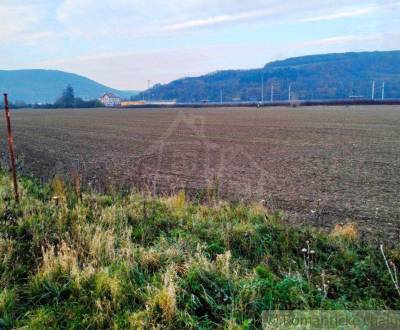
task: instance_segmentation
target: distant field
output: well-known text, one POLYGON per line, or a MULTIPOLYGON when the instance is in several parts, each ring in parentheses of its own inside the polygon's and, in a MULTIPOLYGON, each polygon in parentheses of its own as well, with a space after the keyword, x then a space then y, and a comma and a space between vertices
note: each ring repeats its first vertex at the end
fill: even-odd
MULTIPOLYGON (((212 187, 219 190, 223 196, 235 199, 258 200, 264 199, 267 207, 286 209, 294 221, 306 220, 318 225, 327 226, 350 219, 358 222, 365 231, 399 236, 400 203, 400 106, 366 106, 362 107, 322 107, 257 109, 253 108, 229 109, 174 109, 110 110, 106 109, 86 110, 21 110, 12 112, 15 135, 16 151, 25 168, 44 178, 76 168, 94 188, 103 188, 112 185, 139 185, 152 191, 159 192, 185 188, 192 192, 212 187)), ((1 135, 1 152, 6 153, 5 128, 2 120, 1 135)))

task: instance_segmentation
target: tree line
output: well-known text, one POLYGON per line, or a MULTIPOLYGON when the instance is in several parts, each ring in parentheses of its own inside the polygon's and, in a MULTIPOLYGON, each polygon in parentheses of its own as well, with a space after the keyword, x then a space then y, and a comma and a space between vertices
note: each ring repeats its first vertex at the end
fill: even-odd
MULTIPOLYGON (((55 108, 92 108, 101 107, 105 106, 97 99, 89 100, 84 100, 79 97, 75 97, 75 93, 73 87, 70 85, 68 85, 54 103, 50 103, 40 104, 38 103, 30 104, 23 101, 9 101, 9 107, 13 109, 26 108, 44 108, 48 109, 55 108)), ((4 101, 2 98, 0 101, 0 107, 3 108, 4 106, 4 101)))
POLYGON ((76 97, 75 96, 73 87, 69 84, 63 91, 60 97, 52 104, 48 104, 49 107, 54 108, 89 108, 102 107, 104 106, 100 101, 96 99, 90 100, 83 100, 82 98, 76 97))

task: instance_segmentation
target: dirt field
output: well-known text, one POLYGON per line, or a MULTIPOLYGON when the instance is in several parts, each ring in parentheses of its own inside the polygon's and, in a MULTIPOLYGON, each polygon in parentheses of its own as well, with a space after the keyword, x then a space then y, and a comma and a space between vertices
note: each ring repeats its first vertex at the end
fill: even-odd
MULTIPOLYGON (((66 173, 76 167, 95 189, 111 184, 145 185, 152 191, 174 190, 185 187, 191 192, 211 186, 219 188, 223 196, 235 199, 265 200, 268 207, 285 209, 294 221, 309 221, 320 226, 330 226, 335 222, 357 221, 365 232, 383 233, 399 238, 400 209, 400 106, 367 106, 363 107, 328 107, 252 109, 174 109, 112 110, 108 109, 70 110, 17 110, 12 113, 17 153, 25 167, 37 175, 47 178, 57 173, 66 173)), ((6 153, 5 126, 2 120, 1 135, 1 152, 6 153)))

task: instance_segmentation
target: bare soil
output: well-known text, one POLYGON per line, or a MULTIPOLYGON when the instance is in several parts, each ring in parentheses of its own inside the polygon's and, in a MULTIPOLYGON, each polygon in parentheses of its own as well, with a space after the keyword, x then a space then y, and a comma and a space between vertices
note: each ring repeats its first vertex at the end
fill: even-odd
MULTIPOLYGON (((95 190, 113 186, 145 186, 152 192, 172 191, 184 188, 191 192, 206 190, 211 187, 225 198, 264 201, 267 208, 285 210, 294 222, 329 227, 337 223, 355 221, 363 233, 399 239, 400 228, 400 106, 340 106, 329 107, 211 109, 137 109, 15 110, 12 114, 16 151, 22 167, 43 178, 50 178, 56 174, 66 174, 75 168, 95 190)), ((5 124, 1 121, 1 152, 6 153, 5 124)))

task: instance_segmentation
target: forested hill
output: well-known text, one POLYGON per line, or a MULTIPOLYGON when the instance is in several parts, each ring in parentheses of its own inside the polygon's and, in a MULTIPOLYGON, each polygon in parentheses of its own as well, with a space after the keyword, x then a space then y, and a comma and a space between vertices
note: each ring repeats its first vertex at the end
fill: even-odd
MULTIPOLYGON (((289 84, 291 87, 291 98, 304 100, 315 99, 345 99, 351 96, 371 98, 372 80, 376 80, 376 98, 381 98, 382 83, 385 82, 385 98, 400 98, 400 51, 389 51, 387 52, 368 52, 316 55, 293 58, 269 63, 262 68, 249 70, 232 70, 220 71, 197 77, 179 79, 168 84, 155 86, 145 93, 145 97, 154 100, 171 100, 175 99, 179 102, 196 102, 204 100, 220 102, 222 93, 222 100, 228 102, 233 100, 250 101, 260 101, 261 97, 262 76, 264 76, 264 100, 269 101, 271 97, 271 86, 274 86, 273 97, 275 101, 288 99, 289 84)), ((137 97, 142 98, 143 94, 137 97)))
POLYGON ((0 70, 0 92, 9 94, 11 101, 23 101, 29 103, 53 103, 60 95, 69 83, 74 88, 75 96, 85 99, 96 99, 106 92, 110 92, 127 98, 138 93, 134 91, 121 91, 105 86, 85 77, 78 75, 61 71, 51 70, 37 70, 0 70))

